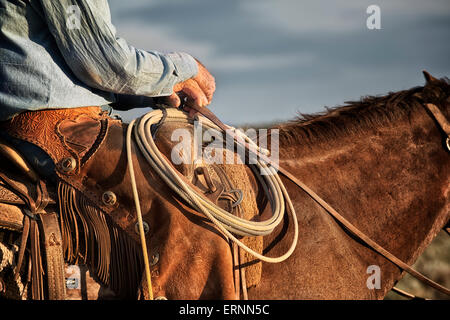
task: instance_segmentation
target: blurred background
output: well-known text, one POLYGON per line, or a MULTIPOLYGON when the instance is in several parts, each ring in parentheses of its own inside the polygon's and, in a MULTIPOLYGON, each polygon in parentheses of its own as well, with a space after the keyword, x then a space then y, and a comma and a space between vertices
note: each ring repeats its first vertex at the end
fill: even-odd
MULTIPOLYGON (((226 123, 236 126, 264 126, 291 119, 299 112, 308 113, 323 111, 325 106, 333 107, 366 95, 378 95, 422 85, 424 81, 421 71, 425 69, 436 77, 450 76, 450 0, 444 0, 369 0, 225 0, 109 0, 113 22, 120 36, 137 48, 164 52, 183 51, 193 55, 205 64, 216 78, 217 90, 211 108, 226 123), (371 14, 366 13, 368 6, 374 4, 380 7, 380 30, 367 29, 366 21, 371 14)), ((442 231, 414 266, 443 285, 450 286, 450 238, 442 231)), ((429 298, 445 298, 407 275, 397 286, 429 298)), ((148 111, 143 108, 120 113, 127 122, 148 111)), ((399 299, 397 295, 390 293, 386 299, 399 299)))
MULTIPOLYGON (((423 85, 424 81, 421 71, 426 68, 434 77, 450 76, 450 1, 446 0, 327 0, 126 0, 110 0, 112 19, 120 35, 137 48, 164 52, 183 51, 190 53, 204 63, 216 77, 217 89, 211 108, 226 123, 237 125, 282 121, 293 118, 297 112, 311 113, 323 110, 325 106, 335 106, 368 94, 375 95, 423 85), (368 5, 377 4, 381 12, 381 29, 369 30, 366 25, 368 5)), ((125 120, 130 120, 148 109, 124 113, 125 120)))
MULTIPOLYGON (((442 230, 433 241, 430 246, 426 248, 425 252, 421 255, 413 266, 418 271, 429 277, 434 281, 449 288, 450 286, 450 236, 442 230)), ((398 288, 423 298, 434 299, 449 299, 449 297, 429 287, 424 285, 418 280, 407 274, 395 285, 398 288)), ((391 291, 385 298, 388 300, 408 300, 391 291)))

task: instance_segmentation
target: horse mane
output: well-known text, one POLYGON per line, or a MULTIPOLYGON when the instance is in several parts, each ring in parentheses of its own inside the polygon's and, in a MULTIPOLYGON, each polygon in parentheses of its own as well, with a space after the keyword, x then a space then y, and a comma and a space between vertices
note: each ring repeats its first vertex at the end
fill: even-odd
POLYGON ((364 96, 358 101, 347 101, 344 105, 331 108, 325 106, 325 111, 313 114, 306 114, 300 113, 295 119, 288 122, 280 124, 271 129, 279 129, 279 140, 281 144, 289 144, 298 143, 311 146, 318 142, 325 141, 329 142, 344 136, 360 134, 372 128, 376 128, 388 124, 405 117, 409 117, 414 110, 421 108, 424 103, 432 103, 439 107, 445 105, 443 112, 448 113, 447 109, 450 104, 449 98, 450 94, 450 83, 448 78, 436 79, 432 78, 425 86, 413 88, 396 92, 390 92, 386 95, 382 96, 364 96))

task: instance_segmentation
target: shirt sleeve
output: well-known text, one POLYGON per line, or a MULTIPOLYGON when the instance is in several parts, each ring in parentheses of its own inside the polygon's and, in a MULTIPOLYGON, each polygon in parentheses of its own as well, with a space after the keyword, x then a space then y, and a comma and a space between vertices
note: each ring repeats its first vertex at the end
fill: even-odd
POLYGON ((89 86, 102 90, 119 94, 149 96, 163 96, 172 94, 173 86, 177 83, 184 81, 195 76, 198 71, 197 63, 193 57, 186 53, 180 52, 165 54, 155 51, 146 51, 137 49, 128 44, 124 39, 117 36, 115 28, 111 22, 109 6, 107 0, 40 0, 42 5, 49 29, 55 39, 59 49, 70 68, 78 78, 89 86))

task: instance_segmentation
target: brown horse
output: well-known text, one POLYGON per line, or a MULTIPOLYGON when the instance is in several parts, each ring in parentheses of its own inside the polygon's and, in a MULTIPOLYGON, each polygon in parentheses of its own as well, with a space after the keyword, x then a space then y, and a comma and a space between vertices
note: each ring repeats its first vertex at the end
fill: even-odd
MULTIPOLYGON (((280 164, 302 180, 366 234, 409 264, 413 263, 449 219, 448 187, 449 183, 449 156, 444 146, 441 132, 434 120, 423 107, 424 102, 435 103, 449 117, 449 84, 444 80, 439 81, 429 78, 426 86, 390 94, 383 97, 369 97, 329 111, 324 115, 304 116, 296 121, 276 127, 280 130, 280 164)), ((342 227, 308 196, 289 181, 284 181, 295 204, 300 230, 300 241, 292 256, 285 262, 278 264, 264 264, 261 283, 249 289, 249 299, 382 299, 402 275, 400 269, 347 234, 342 227), (370 266, 377 266, 380 271, 380 286, 368 287, 368 279, 371 275, 370 266)), ((153 178, 141 180, 140 191, 145 213, 144 218, 153 227, 149 241, 151 245, 150 253, 159 252, 160 261, 152 270, 155 296, 164 296, 170 299, 217 298, 233 299, 236 295, 233 283, 231 255, 228 242, 194 211, 179 201, 167 187, 153 178)), ((286 251, 292 236, 292 223, 286 218, 285 223, 264 239, 264 252, 273 257, 286 251)), ((160 141, 160 148, 169 152, 167 140, 160 141)), ((106 176, 94 177, 100 181, 107 181, 112 172, 106 176)), ((253 179, 252 188, 258 190, 258 183, 253 179)), ((142 162, 142 172, 149 171, 142 162)))
MULTIPOLYGON (((429 101, 436 104, 446 116, 450 116, 450 86, 446 80, 438 81, 429 76, 426 86, 398 92, 381 97, 369 97, 329 111, 324 115, 305 116, 293 122, 280 125, 280 164, 298 177, 363 232, 411 266, 449 219, 449 154, 439 126, 423 105, 429 101)), ((289 192, 295 202, 302 236, 297 249, 291 258, 281 265, 264 265, 262 281, 260 285, 250 290, 249 294, 251 298, 324 299, 382 299, 402 275, 402 270, 354 239, 319 206, 293 184, 286 180, 289 192), (378 266, 381 273, 381 283, 379 289, 368 289, 369 266, 378 266)), ((275 255, 284 249, 282 245, 275 245, 280 235, 274 234, 265 240, 267 251, 275 255)), ((282 232, 291 233, 289 226, 282 232)))
MULTIPOLYGON (((429 76, 426 85, 380 97, 368 97, 328 111, 324 114, 308 116, 274 128, 279 130, 280 164, 300 179, 367 235, 410 265, 415 261, 449 220, 449 155, 444 146, 442 132, 432 116, 423 107, 423 103, 434 103, 449 118, 450 86, 447 80, 437 80, 429 76)), ((279 264, 263 263, 261 282, 248 290, 249 299, 382 299, 402 276, 401 270, 350 235, 327 212, 289 180, 283 179, 295 207, 300 230, 299 242, 291 257, 279 264), (371 286, 368 279, 379 270, 379 285, 371 286)), ((150 227, 147 237, 150 257, 158 257, 152 268, 152 284, 155 297, 162 296, 172 299, 235 299, 236 295, 234 284, 232 255, 228 241, 211 223, 177 197, 173 192, 151 169, 133 143, 135 169, 144 220, 150 227)), ((109 225, 114 225, 110 247, 120 247, 123 252, 111 254, 108 283, 118 295, 134 299, 139 287, 145 288, 145 278, 142 274, 142 260, 137 254, 139 239, 135 231, 136 214, 130 188, 130 178, 126 163, 124 138, 126 125, 111 125, 104 142, 83 169, 83 185, 99 191, 109 190, 117 194, 118 206, 108 212, 96 209, 109 225)), ((270 256, 282 255, 288 248, 293 234, 293 224, 286 215, 284 222, 270 235, 264 238, 264 253, 270 256)), ((99 258, 86 259, 97 281, 101 276, 99 258)), ((255 177, 249 171, 250 185, 259 200, 263 193, 255 177)), ((172 145, 166 139, 160 138, 157 145, 169 156, 172 145)), ((86 196, 74 191, 75 202, 86 196)), ((83 241, 77 241, 77 250, 83 252, 83 241)), ((69 262, 78 262, 74 254, 69 262)), ((74 190, 83 188, 77 185, 74 190)))

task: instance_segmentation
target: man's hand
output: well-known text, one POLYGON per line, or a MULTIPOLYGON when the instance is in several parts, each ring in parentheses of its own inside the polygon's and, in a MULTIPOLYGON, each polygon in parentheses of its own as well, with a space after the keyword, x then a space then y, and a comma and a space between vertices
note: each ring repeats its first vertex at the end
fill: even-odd
POLYGON ((187 97, 187 103, 198 107, 205 107, 211 103, 215 89, 215 79, 203 65, 197 59, 198 69, 198 74, 194 77, 183 82, 176 84, 173 89, 174 93, 166 98, 165 101, 169 106, 175 107, 179 107, 181 103, 180 97, 187 97))

